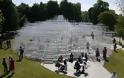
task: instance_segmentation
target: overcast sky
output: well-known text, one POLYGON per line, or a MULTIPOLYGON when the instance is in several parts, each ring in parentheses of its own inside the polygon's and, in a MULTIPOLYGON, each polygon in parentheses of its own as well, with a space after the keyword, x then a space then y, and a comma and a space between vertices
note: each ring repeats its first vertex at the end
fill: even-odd
MULTIPOLYGON (((82 11, 86 11, 91 7, 92 7, 94 3, 96 3, 97 0, 68 0, 69 2, 76 3, 78 2, 81 3, 81 9, 82 11)), ((48 3, 46 2, 50 0, 11 0, 17 5, 18 5, 23 2, 24 3, 29 4, 31 6, 35 3, 41 3, 39 2, 48 3)), ((113 9, 118 13, 119 13, 119 11, 117 7, 117 2, 116 1, 118 0, 103 0, 106 1, 109 3, 110 7, 108 8, 113 9)), ((58 1, 60 4, 61 0, 52 0, 54 1, 58 1)), ((124 0, 122 0, 122 1, 123 1, 124 0)))

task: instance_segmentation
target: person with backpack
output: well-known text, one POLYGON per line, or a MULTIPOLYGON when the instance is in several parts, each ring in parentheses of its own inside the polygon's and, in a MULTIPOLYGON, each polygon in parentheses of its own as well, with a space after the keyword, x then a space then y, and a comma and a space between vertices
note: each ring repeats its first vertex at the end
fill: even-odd
POLYGON ((21 46, 19 49, 20 54, 19 52, 19 60, 20 62, 23 58, 24 50, 21 46))

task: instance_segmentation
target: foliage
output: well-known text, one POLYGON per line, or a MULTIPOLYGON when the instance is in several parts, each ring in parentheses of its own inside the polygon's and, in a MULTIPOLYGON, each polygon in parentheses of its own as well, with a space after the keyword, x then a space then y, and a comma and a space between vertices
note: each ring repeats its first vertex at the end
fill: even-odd
POLYGON ((66 18, 71 21, 73 20, 76 21, 81 21, 81 7, 80 3, 75 4, 67 1, 68 0, 64 0, 59 4, 58 5, 57 1, 48 1, 48 2, 47 4, 43 4, 42 2, 39 4, 35 4, 31 7, 30 7, 26 4, 23 3, 21 4, 16 8, 18 8, 18 12, 22 15, 21 16, 25 15, 27 17, 28 21, 32 22, 39 21, 43 21, 47 19, 52 18, 57 15, 61 14, 65 16, 65 18, 66 18))
POLYGON ((48 1, 47 6, 46 4, 47 17, 49 18, 54 17, 54 16, 59 14, 59 6, 57 2, 58 1, 48 1))
POLYGON ((30 8, 29 12, 29 16, 28 17, 30 18, 28 18, 30 22, 39 21, 40 21, 41 15, 40 5, 39 4, 35 4, 30 8))
POLYGON ((98 17, 98 19, 99 21, 107 26, 108 26, 109 30, 114 30, 114 26, 116 22, 116 14, 112 11, 105 11, 101 13, 100 13, 98 17))
POLYGON ((23 3, 21 3, 18 7, 17 5, 17 9, 20 14, 20 16, 24 16, 23 15, 27 16, 29 12, 29 6, 27 4, 23 3))
POLYGON ((3 23, 3 32, 10 31, 12 31, 18 29, 18 22, 19 18, 18 20, 18 14, 14 4, 13 5, 12 0, 1 0, 0 3, 0 8, 3 13, 3 15, 5 19, 5 21, 3 23))
POLYGON ((115 26, 115 30, 117 34, 117 36, 121 37, 124 36, 124 16, 120 15, 119 17, 118 15, 117 24, 115 26))
POLYGON ((82 20, 80 21, 86 22, 90 22, 89 16, 87 11, 85 11, 81 13, 81 16, 82 20))
POLYGON ((64 17, 71 21, 81 21, 81 4, 80 3, 74 4, 71 3, 66 0, 63 0, 60 4, 60 10, 62 15, 64 15, 64 17))
POLYGON ((103 12, 109 10, 108 6, 109 8, 109 4, 108 3, 101 0, 97 0, 97 3, 93 5, 95 6, 91 7, 88 11, 89 13, 89 17, 91 21, 93 24, 97 24, 98 22, 98 15, 103 12))
POLYGON ((19 26, 19 27, 23 27, 26 21, 27 20, 25 15, 21 16, 19 18, 19 24, 18 22, 19 26))

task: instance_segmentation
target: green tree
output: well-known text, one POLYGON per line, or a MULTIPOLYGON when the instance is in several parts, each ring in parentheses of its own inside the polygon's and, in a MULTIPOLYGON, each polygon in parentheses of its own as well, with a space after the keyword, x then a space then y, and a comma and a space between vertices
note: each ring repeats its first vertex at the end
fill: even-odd
POLYGON ((59 14, 59 6, 57 2, 58 1, 48 1, 46 8, 48 18, 54 17, 54 16, 59 14))
POLYGON ((101 13, 98 17, 98 19, 99 21, 107 26, 108 26, 109 30, 114 30, 114 26, 116 23, 116 14, 114 12, 110 11, 105 11, 101 13))
POLYGON ((41 17, 40 10, 40 5, 39 4, 35 4, 30 8, 29 13, 29 18, 28 18, 30 22, 40 21, 40 15, 41 17))
POLYGON ((18 7, 17 5, 17 9, 19 16, 18 14, 19 20, 19 22, 18 23, 20 27, 24 26, 25 23, 27 19, 29 12, 29 6, 27 4, 23 3, 21 3, 18 7))
POLYGON ((68 0, 63 0, 60 4, 60 11, 63 16, 64 14, 64 17, 71 21, 81 21, 81 4, 79 3, 74 4, 70 2, 66 1, 68 0))
POLYGON ((83 22, 90 22, 89 15, 87 11, 85 11, 81 13, 81 17, 83 22))
POLYGON ((97 24, 98 22, 98 15, 103 12, 109 10, 109 4, 108 3, 101 0, 97 0, 97 3, 93 5, 95 6, 91 7, 88 11, 89 13, 89 17, 91 21, 93 24, 97 24))
POLYGON ((5 19, 5 21, 3 23, 3 32, 10 31, 12 31, 18 29, 19 25, 18 27, 18 13, 15 6, 12 2, 12 0, 1 0, 0 3, 0 8, 3 13, 3 15, 5 19))
POLYGON ((117 34, 117 36, 122 37, 123 36, 124 38, 124 16, 120 15, 121 16, 118 16, 117 22, 115 26, 115 31, 117 34))
POLYGON ((20 16, 25 16, 23 15, 27 16, 29 12, 29 6, 27 4, 23 3, 21 3, 18 7, 17 5, 17 9, 20 14, 20 16))

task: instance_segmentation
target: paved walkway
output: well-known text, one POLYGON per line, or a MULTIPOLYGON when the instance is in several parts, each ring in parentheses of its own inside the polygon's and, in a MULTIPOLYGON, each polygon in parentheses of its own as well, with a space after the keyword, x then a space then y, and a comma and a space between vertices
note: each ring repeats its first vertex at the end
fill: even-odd
MULTIPOLYGON (((74 66, 75 62, 72 63, 68 62, 67 65, 68 65, 67 68, 67 74, 68 76, 72 76, 77 78, 111 78, 111 74, 103 67, 101 63, 97 62, 88 61, 88 66, 87 64, 88 68, 87 67, 86 71, 88 74, 88 76, 87 77, 83 77, 85 76, 82 74, 78 77, 74 75, 75 71, 74 66)), ((41 63, 41 65, 50 70, 56 72, 54 71, 58 69, 55 67, 55 64, 45 64, 41 63)))

